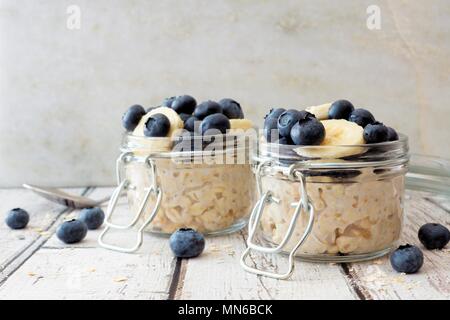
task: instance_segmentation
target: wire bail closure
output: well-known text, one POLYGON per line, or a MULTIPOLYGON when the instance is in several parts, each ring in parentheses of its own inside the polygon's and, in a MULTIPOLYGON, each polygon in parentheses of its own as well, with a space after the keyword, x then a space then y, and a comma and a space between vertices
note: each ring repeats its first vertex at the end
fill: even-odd
POLYGON ((295 208, 294 212, 287 231, 282 241, 275 247, 264 247, 259 245, 254 242, 257 229, 266 205, 273 202, 279 204, 280 200, 274 197, 270 189, 263 194, 261 177, 264 173, 265 168, 273 165, 273 161, 266 161, 259 164, 256 171, 256 175, 257 187, 260 199, 257 202, 253 209, 249 219, 247 246, 241 257, 240 263, 244 270, 251 273, 277 279, 288 279, 292 274, 295 267, 295 254, 298 249, 304 242, 311 232, 314 221, 314 207, 311 200, 307 195, 305 178, 299 169, 299 164, 290 165, 288 174, 290 179, 294 181, 300 179, 300 193, 301 197, 298 202, 291 203, 291 207, 295 208), (308 223, 304 232, 298 242, 289 253, 289 269, 284 273, 278 273, 262 270, 249 266, 246 262, 247 257, 250 255, 251 249, 266 254, 273 254, 280 253, 284 248, 291 238, 295 228, 298 219, 302 211, 307 212, 309 217, 308 223))
POLYGON ((117 160, 116 167, 116 174, 118 183, 118 187, 114 190, 106 211, 105 218, 105 228, 98 238, 99 245, 107 249, 127 253, 132 253, 138 250, 141 246, 143 242, 143 234, 145 229, 154 219, 160 207, 162 198, 162 191, 157 182, 156 173, 156 166, 153 159, 150 156, 146 158, 145 165, 150 169, 152 182, 150 187, 146 189, 146 192, 144 198, 141 203, 138 211, 131 222, 125 225, 120 225, 112 223, 111 218, 120 197, 123 192, 130 187, 130 181, 127 179, 123 179, 123 170, 128 158, 133 156, 133 154, 129 152, 125 153, 122 153, 117 160), (136 225, 143 214, 150 198, 153 194, 156 199, 156 203, 149 216, 139 228, 137 232, 135 245, 128 247, 123 247, 106 243, 103 239, 110 229, 126 230, 131 229, 136 225))

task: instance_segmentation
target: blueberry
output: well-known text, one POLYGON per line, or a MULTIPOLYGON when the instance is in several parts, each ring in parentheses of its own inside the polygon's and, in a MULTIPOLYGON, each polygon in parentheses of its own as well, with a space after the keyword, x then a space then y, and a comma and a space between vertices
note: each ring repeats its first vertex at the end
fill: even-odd
POLYGON ((352 103, 347 100, 338 100, 331 104, 328 114, 329 119, 343 119, 347 120, 354 109, 354 107, 352 103))
POLYGON ((322 123, 313 117, 307 117, 309 118, 299 120, 291 129, 291 138, 295 145, 320 145, 323 141, 325 137, 325 129, 322 123))
POLYGON ((264 117, 265 121, 266 121, 273 118, 278 119, 280 115, 284 113, 287 110, 283 108, 273 108, 271 109, 270 109, 269 113, 264 117))
POLYGON ((372 124, 368 124, 364 129, 364 134, 363 132, 365 142, 368 143, 379 143, 388 141, 388 136, 389 134, 388 129, 386 126, 379 122, 375 122, 372 124))
POLYGON ((103 223, 105 218, 105 214, 101 208, 95 207, 97 208, 87 208, 82 210, 79 217, 79 220, 83 221, 87 226, 89 230, 94 230, 99 228, 103 223))
POLYGON ((162 106, 166 107, 171 108, 173 103, 177 97, 173 96, 174 97, 165 98, 164 101, 163 101, 161 106, 162 106))
POLYGON ((185 122, 184 125, 184 129, 189 131, 192 132, 198 132, 198 128, 200 120, 194 116, 190 116, 185 122))
POLYGON ((427 223, 420 228, 418 234, 419 239, 422 244, 429 250, 437 249, 441 249, 445 247, 450 240, 450 231, 444 226, 440 224, 434 223, 427 223))
POLYGON ((287 145, 295 145, 295 144, 290 137, 281 137, 277 142, 278 144, 287 145))
POLYGON ((184 122, 192 116, 191 114, 181 113, 180 112, 179 116, 182 120, 184 122))
POLYGON ((223 99, 218 102, 221 106, 223 110, 223 114, 227 116, 230 119, 244 119, 244 114, 242 109, 239 103, 234 100, 226 98, 224 99, 223 99))
POLYGON ((348 119, 349 121, 357 123, 360 126, 364 128, 369 124, 371 124, 375 122, 375 118, 374 117, 368 110, 360 108, 361 109, 355 109, 350 115, 348 119))
POLYGON ((278 141, 280 137, 279 135, 278 126, 278 117, 273 117, 269 118, 266 118, 264 125, 264 135, 266 139, 266 141, 270 143, 278 141))
POLYGON ((87 225, 82 221, 73 219, 74 220, 67 221, 60 225, 57 230, 56 234, 59 239, 63 242, 69 244, 76 243, 82 241, 85 237, 87 233, 88 229, 87 225))
POLYGON ((209 115, 218 113, 222 113, 222 107, 216 102, 209 100, 199 104, 195 109, 194 114, 199 120, 202 120, 209 115))
POLYGON ((162 114, 155 114, 148 118, 148 119, 144 127, 144 135, 148 137, 166 137, 170 130, 170 122, 168 118, 164 115, 162 114))
POLYGON ((197 104, 196 100, 192 97, 188 95, 184 95, 178 97, 172 102, 171 107, 173 109, 179 114, 181 113, 192 114, 196 108, 197 104))
POLYGON ((305 111, 300 111, 293 109, 289 109, 281 114, 278 118, 278 128, 280 136, 285 137, 289 137, 292 128, 300 119, 311 116, 314 117, 313 115, 305 111))
POLYGON ((397 133, 393 128, 389 127, 387 127, 388 131, 388 141, 394 141, 399 140, 399 137, 397 133))
POLYGON ((201 134, 204 135, 208 133, 207 131, 209 130, 213 130, 214 129, 220 131, 220 133, 225 134, 230 127, 230 122, 228 118, 224 115, 220 113, 216 113, 216 114, 209 115, 203 119, 203 120, 200 125, 199 129, 201 134))
POLYGON ((29 221, 29 216, 28 212, 24 210, 19 208, 15 208, 8 212, 5 221, 8 226, 12 229, 22 229, 26 227, 29 221))
POLYGON ((145 109, 140 105, 132 105, 123 116, 122 119, 122 123, 125 129, 130 132, 134 130, 137 126, 139 123, 141 119, 146 113, 145 109))
POLYGON ((390 259, 391 264, 394 269, 398 272, 410 274, 415 273, 420 269, 423 264, 424 259, 422 251, 417 247, 412 245, 406 244, 407 245, 402 245, 391 254, 390 259))
POLYGON ((170 247, 176 257, 181 258, 191 258, 199 256, 203 252, 205 245, 205 240, 203 235, 192 229, 186 228, 182 228, 177 231, 171 235, 170 240, 170 247))

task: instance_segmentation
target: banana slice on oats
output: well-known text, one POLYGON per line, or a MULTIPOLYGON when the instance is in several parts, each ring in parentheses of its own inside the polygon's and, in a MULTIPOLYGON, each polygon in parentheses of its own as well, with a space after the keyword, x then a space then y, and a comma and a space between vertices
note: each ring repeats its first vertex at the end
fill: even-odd
POLYGON ((306 108, 306 112, 307 111, 315 115, 316 118, 320 120, 324 120, 328 119, 328 114, 330 107, 332 103, 327 103, 325 104, 320 105, 316 106, 313 106, 306 108))
POLYGON ((356 123, 341 119, 339 120, 332 119, 330 120, 325 120, 321 121, 325 128, 325 138, 321 145, 317 147, 315 146, 304 146, 294 149, 295 152, 301 156, 313 158, 337 159, 363 153, 366 148, 355 145, 360 145, 365 144, 363 136, 363 128, 356 124, 356 123))
POLYGON ((254 125, 252 121, 247 119, 230 119, 230 128, 231 130, 235 129, 239 129, 246 130, 253 128, 254 125))

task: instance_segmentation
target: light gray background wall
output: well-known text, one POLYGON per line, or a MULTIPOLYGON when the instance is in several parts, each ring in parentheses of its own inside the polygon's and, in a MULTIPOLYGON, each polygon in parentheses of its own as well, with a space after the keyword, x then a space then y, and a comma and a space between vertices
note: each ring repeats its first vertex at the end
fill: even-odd
POLYGON ((0 186, 18 185, 23 182, 64 186, 114 184, 113 170, 121 133, 120 116, 129 104, 140 103, 149 106, 159 103, 164 97, 177 94, 190 93, 199 99, 233 97, 242 103, 251 119, 259 122, 270 106, 304 107, 341 98, 348 98, 357 105, 370 108, 378 118, 410 135, 413 151, 450 157, 448 124, 450 119, 450 2, 445 0, 422 1, 300 0, 279 1, 247 0, 167 0, 161 1, 131 0, 0 0, 0 186), (366 26, 366 8, 373 3, 381 8, 381 30, 371 31, 366 26), (66 28, 67 5, 76 4, 81 8, 81 30, 70 30, 66 28))

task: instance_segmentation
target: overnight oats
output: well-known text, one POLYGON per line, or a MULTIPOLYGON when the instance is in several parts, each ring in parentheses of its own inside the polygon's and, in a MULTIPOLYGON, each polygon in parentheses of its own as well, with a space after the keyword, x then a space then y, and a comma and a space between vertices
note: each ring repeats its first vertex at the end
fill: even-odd
MULTIPOLYGON (((165 234, 171 234, 181 228, 191 228, 204 234, 222 234, 237 231, 245 225, 255 199, 255 181, 251 165, 253 145, 256 141, 252 122, 244 118, 242 108, 235 100, 223 99, 218 102, 208 101, 198 104, 190 95, 165 99, 162 106, 145 110, 139 106, 132 106, 124 116, 124 125, 128 132, 124 136, 117 171, 119 186, 113 195, 107 214, 107 227, 123 229, 139 226, 139 232, 147 231, 165 234), (125 226, 113 224, 111 216, 119 197, 123 192, 127 195, 131 223, 125 226)), ((111 249, 120 249, 127 252, 136 250, 139 246, 125 249, 106 244, 100 239, 102 245, 111 249)))
POLYGON ((294 268, 293 256, 312 261, 342 262, 373 259, 389 252, 395 245, 400 236, 402 227, 405 178, 408 161, 408 145, 406 136, 397 134, 395 130, 377 122, 371 113, 364 109, 355 109, 351 103, 345 100, 308 108, 301 111, 294 110, 274 109, 266 116, 264 135, 260 140, 260 148, 255 160, 257 165, 256 175, 260 198, 253 210, 249 225, 248 248, 241 259, 245 270, 278 278, 287 278, 294 268), (278 274, 255 269, 246 265, 246 259, 251 250, 267 253, 287 252, 290 256, 290 266, 286 274, 278 274))

